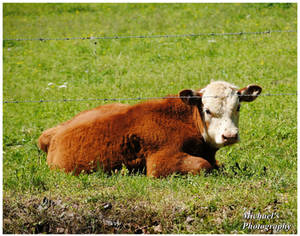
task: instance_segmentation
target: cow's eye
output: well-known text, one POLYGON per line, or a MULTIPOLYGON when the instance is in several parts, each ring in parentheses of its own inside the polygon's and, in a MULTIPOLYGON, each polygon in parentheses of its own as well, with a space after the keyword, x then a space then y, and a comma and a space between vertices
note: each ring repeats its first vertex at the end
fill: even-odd
POLYGON ((205 109, 206 114, 211 115, 211 113, 209 109, 205 109))
POLYGON ((240 110, 241 105, 239 104, 237 108, 238 113, 240 110))

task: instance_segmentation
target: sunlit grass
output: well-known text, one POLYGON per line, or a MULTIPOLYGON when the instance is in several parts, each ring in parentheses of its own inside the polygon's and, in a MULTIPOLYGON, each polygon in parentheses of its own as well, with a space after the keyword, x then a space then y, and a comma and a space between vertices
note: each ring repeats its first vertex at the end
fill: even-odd
MULTIPOLYGON (((221 149, 216 158, 226 165, 224 173, 194 176, 180 176, 174 175, 164 179, 152 179, 140 174, 130 176, 124 172, 110 175, 100 172, 77 177, 56 171, 50 171, 46 163, 46 155, 37 148, 37 139, 42 131, 68 119, 79 112, 106 103, 98 101, 42 103, 3 104, 3 167, 4 231, 12 233, 30 233, 47 231, 44 225, 49 225, 51 233, 58 233, 57 229, 74 229, 78 233, 110 233, 113 227, 96 227, 102 213, 108 219, 130 224, 130 228, 117 228, 116 232, 134 232, 140 230, 153 233, 262 233, 258 230, 250 231, 241 228, 244 222, 243 214, 247 210, 264 213, 277 212, 281 218, 270 222, 255 221, 264 224, 289 224, 293 226, 288 233, 296 233, 297 185, 297 96, 262 96, 252 103, 242 105, 240 119, 241 143, 221 149), (57 203, 52 212, 34 210, 34 204, 39 205, 45 196, 57 203), (76 219, 59 217, 63 211, 76 214, 76 219), (111 209, 105 210, 103 204, 112 203, 111 209), (59 200, 66 204, 66 209, 59 205, 59 200)), ((245 35, 239 36, 101 40, 39 41, 3 41, 3 100, 52 100, 98 98, 158 97, 178 93, 181 89, 203 87, 212 80, 224 80, 242 87, 256 82, 263 88, 263 93, 295 93, 297 84, 297 33, 273 33, 269 35, 245 35)), ((3 23, 4 38, 49 38, 124 35, 146 35, 218 32, 229 32, 277 30, 296 30, 296 4, 4 4, 3 23)), ((138 101, 121 101, 132 105, 138 101)))

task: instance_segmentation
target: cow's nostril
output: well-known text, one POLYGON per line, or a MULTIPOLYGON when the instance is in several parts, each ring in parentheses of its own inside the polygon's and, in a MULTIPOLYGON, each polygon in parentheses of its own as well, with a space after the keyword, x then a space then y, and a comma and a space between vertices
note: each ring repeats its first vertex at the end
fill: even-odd
POLYGON ((225 141, 232 140, 237 140, 238 138, 238 134, 236 133, 237 134, 228 135, 224 136, 226 135, 222 135, 222 137, 225 141))

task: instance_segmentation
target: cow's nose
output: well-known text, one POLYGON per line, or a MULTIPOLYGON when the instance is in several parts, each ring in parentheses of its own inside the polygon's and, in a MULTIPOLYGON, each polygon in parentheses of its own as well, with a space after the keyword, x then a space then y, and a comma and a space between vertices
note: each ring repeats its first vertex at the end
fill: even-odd
POLYGON ((238 139, 238 133, 231 133, 233 134, 228 134, 224 135, 223 133, 222 138, 225 139, 223 140, 227 142, 232 141, 237 141, 238 139))

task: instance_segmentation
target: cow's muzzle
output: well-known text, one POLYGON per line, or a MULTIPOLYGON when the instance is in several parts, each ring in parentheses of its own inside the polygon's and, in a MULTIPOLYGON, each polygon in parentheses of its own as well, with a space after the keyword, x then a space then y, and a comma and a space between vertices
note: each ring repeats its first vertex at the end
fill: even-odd
POLYGON ((228 145, 236 143, 240 140, 239 139, 238 133, 234 133, 232 134, 228 134, 224 135, 223 133, 222 137, 224 144, 224 145, 228 145))

